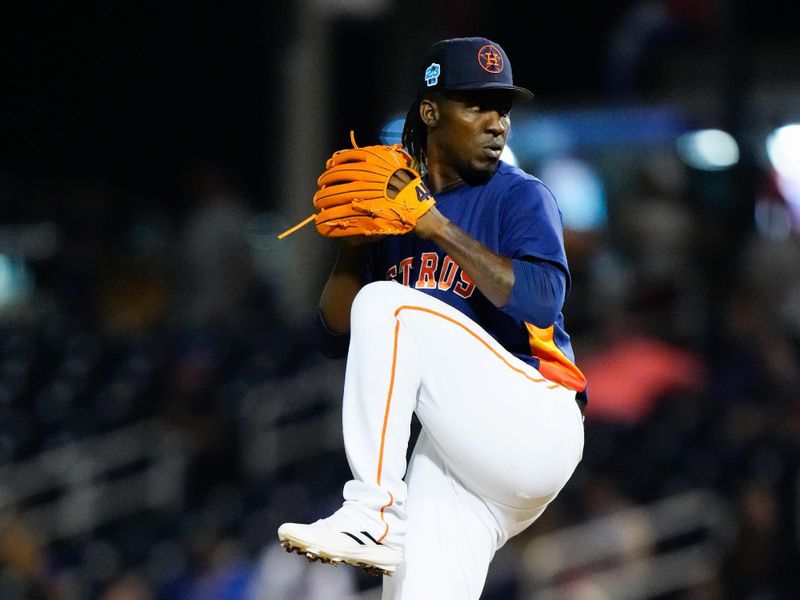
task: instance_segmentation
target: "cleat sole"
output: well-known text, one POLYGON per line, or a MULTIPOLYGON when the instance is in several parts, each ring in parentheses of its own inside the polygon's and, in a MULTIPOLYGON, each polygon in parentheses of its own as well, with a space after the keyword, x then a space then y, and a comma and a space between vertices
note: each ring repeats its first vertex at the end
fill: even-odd
POLYGON ((324 564, 329 564, 336 566, 343 563, 362 569, 367 573, 374 576, 392 576, 394 572, 394 568, 385 568, 371 564, 338 556, 333 556, 312 548, 304 548, 286 539, 281 541, 281 544, 288 553, 296 552, 299 555, 304 557, 310 562, 315 562, 318 560, 324 564))

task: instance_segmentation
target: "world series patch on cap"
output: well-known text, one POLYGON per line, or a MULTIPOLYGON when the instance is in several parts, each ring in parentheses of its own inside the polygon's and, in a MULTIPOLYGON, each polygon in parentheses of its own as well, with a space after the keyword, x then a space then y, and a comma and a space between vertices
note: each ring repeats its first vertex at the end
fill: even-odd
POLYGON ((525 88, 514 85, 511 64, 503 48, 497 43, 483 37, 465 37, 442 40, 432 45, 425 57, 423 76, 418 89, 420 94, 432 91, 443 91, 503 89, 511 91, 516 102, 523 102, 531 99, 534 94, 525 88))

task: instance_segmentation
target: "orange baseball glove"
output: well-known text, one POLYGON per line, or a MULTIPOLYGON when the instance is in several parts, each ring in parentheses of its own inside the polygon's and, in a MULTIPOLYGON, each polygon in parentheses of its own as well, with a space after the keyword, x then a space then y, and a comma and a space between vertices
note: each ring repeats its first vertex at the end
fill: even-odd
POLYGON ((410 167, 412 158, 399 144, 358 147, 351 133, 352 149, 339 150, 328 159, 325 170, 317 180, 318 190, 313 197, 313 203, 318 212, 278 237, 282 238, 314 219, 318 233, 327 237, 342 237, 360 235, 379 235, 404 234, 413 229, 418 219, 434 205, 435 201, 416 170, 410 167))

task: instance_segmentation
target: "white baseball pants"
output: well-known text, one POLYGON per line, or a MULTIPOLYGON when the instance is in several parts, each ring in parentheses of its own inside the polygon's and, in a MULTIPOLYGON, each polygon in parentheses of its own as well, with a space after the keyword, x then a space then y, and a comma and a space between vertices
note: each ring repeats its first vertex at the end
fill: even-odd
POLYGON ((395 282, 383 281, 366 285, 356 297, 351 310, 351 340, 347 362, 343 406, 343 428, 346 452, 353 477, 344 487, 345 505, 358 510, 386 543, 404 547, 404 562, 393 577, 384 577, 383 600, 479 600, 491 558, 506 541, 534 522, 567 482, 581 458, 583 447, 583 422, 574 392, 543 378, 540 373, 505 350, 475 322, 440 300, 395 282), (411 419, 415 411, 423 428, 404 479, 411 419))

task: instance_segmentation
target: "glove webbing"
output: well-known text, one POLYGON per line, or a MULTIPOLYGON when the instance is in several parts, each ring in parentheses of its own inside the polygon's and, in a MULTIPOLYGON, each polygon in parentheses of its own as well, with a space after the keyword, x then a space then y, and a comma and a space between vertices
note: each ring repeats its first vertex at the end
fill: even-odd
MULTIPOLYGON (((282 239, 298 230, 314 220, 316 216, 316 212, 311 215, 299 223, 287 230, 277 236, 278 239, 282 239)), ((354 148, 358 148, 354 135, 354 131, 350 130, 350 136, 351 142, 354 148)))
MULTIPOLYGON (((278 239, 282 239, 300 229, 315 219, 317 215, 316 211, 308 217, 277 236, 278 239)), ((353 129, 350 132, 350 137, 353 148, 359 148, 356 142, 353 129)), ((407 223, 406 219, 397 211, 393 209, 393 212, 395 212, 402 223, 407 223)), ((344 223, 341 227, 345 227, 344 223)))

